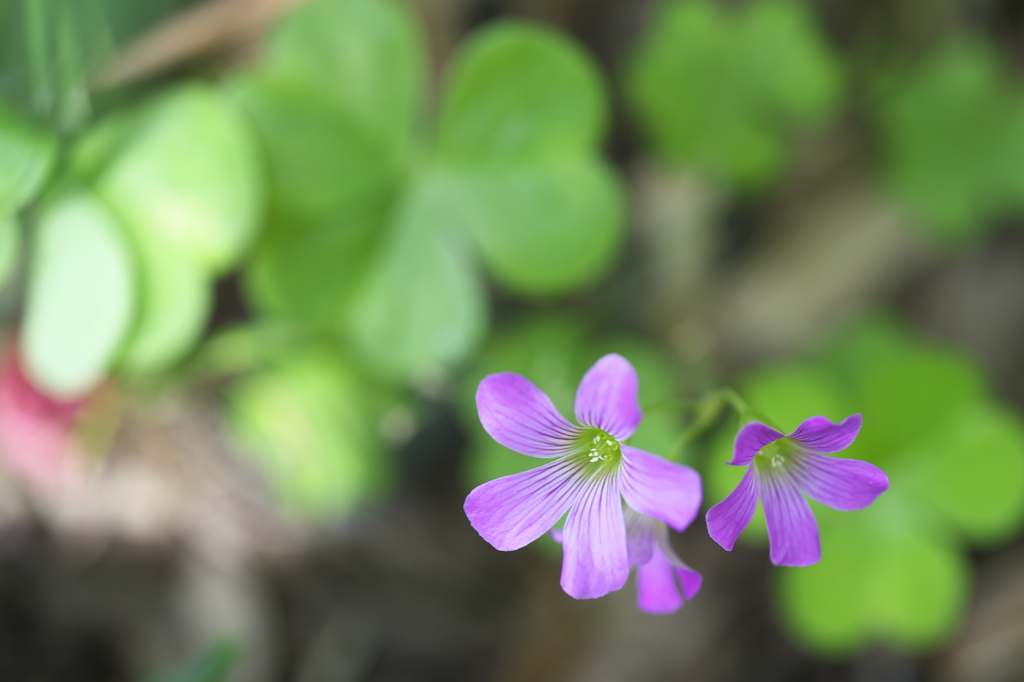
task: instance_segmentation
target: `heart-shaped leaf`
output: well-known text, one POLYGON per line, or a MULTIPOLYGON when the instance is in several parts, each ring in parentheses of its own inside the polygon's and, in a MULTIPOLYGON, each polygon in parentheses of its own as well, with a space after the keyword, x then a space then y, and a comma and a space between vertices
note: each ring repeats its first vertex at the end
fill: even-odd
POLYGON ((111 166, 103 173, 97 185, 99 193, 109 202, 129 229, 138 234, 140 240, 154 240, 185 255, 210 272, 222 272, 236 262, 255 236, 262 201, 260 167, 246 122, 216 90, 195 83, 175 90, 149 105, 145 121, 111 166))

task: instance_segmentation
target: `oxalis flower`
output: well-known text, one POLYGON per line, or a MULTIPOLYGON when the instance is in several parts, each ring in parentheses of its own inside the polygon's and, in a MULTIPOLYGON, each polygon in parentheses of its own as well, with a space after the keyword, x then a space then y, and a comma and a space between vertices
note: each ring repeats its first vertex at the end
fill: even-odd
POLYGON ((838 424, 819 416, 808 418, 791 434, 786 435, 760 422, 751 422, 742 427, 735 438, 732 466, 750 466, 737 488, 721 502, 708 511, 706 518, 710 536, 725 549, 731 551, 737 538, 753 517, 759 498, 763 506, 769 537, 771 563, 776 565, 807 566, 820 561, 821 552, 817 522, 804 495, 826 506, 843 511, 859 510, 868 506, 890 486, 886 474, 876 466, 864 461, 831 457, 822 453, 836 453, 849 447, 857 437, 862 423, 861 414, 854 414, 838 424))
MULTIPOLYGON (((650 517, 640 514, 627 505, 622 509, 626 528, 628 560, 631 566, 637 566, 637 605, 639 609, 649 613, 671 613, 681 608, 685 600, 693 599, 703 583, 701 574, 690 567, 677 556, 669 541, 668 530, 665 524, 650 517)), ((561 543, 563 534, 561 529, 552 529, 551 535, 555 541, 561 543)))
POLYGON ((485 430, 499 443, 521 454, 552 460, 536 469, 490 481, 471 491, 464 507, 471 524, 496 550, 518 550, 546 533, 568 512, 562 532, 564 554, 561 581, 564 592, 577 599, 601 597, 624 586, 632 564, 646 557, 641 569, 661 556, 672 564, 675 555, 668 556, 636 531, 630 532, 631 542, 627 542, 626 522, 634 513, 682 532, 693 521, 701 502, 700 477, 694 470, 625 444, 643 418, 638 399, 638 377, 629 362, 617 354, 603 356, 585 375, 576 393, 575 412, 580 425, 572 424, 560 415, 549 398, 525 377, 514 373, 491 374, 481 381, 476 396, 479 415, 485 430))

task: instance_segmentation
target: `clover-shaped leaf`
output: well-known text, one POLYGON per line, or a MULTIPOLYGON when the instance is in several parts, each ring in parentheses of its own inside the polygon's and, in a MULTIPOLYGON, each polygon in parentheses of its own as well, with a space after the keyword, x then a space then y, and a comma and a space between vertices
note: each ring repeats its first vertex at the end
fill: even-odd
MULTIPOLYGON (((846 514, 813 504, 821 530, 823 560, 814 568, 783 570, 779 593, 787 624, 804 645, 824 654, 846 654, 880 639, 909 649, 935 646, 951 633, 960 614, 969 576, 959 545, 990 546, 1011 536, 1024 523, 1024 429, 1019 418, 994 402, 984 388, 980 369, 965 355, 915 338, 896 324, 874 319, 849 330, 817 358, 756 371, 742 383, 743 394, 783 430, 792 430, 801 419, 817 413, 835 420, 860 411, 865 422, 859 439, 841 455, 880 464, 889 475, 890 489, 871 508, 857 514, 846 514)), ((723 466, 731 451, 731 434, 725 434, 715 448, 707 469, 708 500, 721 500, 737 482, 736 468, 723 466)), ((755 521, 744 535, 746 540, 765 541, 763 521, 755 521)))
POLYGON ((785 164, 787 141, 797 129, 819 124, 836 108, 841 90, 841 80, 836 58, 830 53, 806 4, 785 0, 748 3, 739 9, 704 0, 671 0, 659 9, 626 70, 626 92, 652 152, 663 161, 695 167, 718 181, 744 188, 757 188, 774 178, 785 164))
POLYGON ((416 23, 402 4, 364 0, 321 0, 297 10, 274 37, 266 61, 239 81, 235 90, 264 136, 272 185, 271 228, 247 277, 249 296, 262 311, 303 326, 340 333, 379 373, 398 378, 425 377, 462 359, 480 337, 487 320, 477 278, 477 255, 500 283, 517 292, 532 295, 559 294, 590 282, 607 267, 618 243, 624 215, 621 185, 597 152, 606 117, 605 95, 596 69, 584 52, 553 31, 519 22, 496 22, 475 34, 455 56, 446 77, 435 131, 420 116, 425 59, 416 23))
POLYGON ((211 303, 213 279, 238 262, 255 237, 262 200, 262 183, 255 147, 247 123, 222 94, 208 85, 190 84, 108 117, 87 133, 73 151, 71 169, 79 181, 90 184, 113 212, 133 249, 139 289, 139 308, 118 367, 129 375, 141 376, 164 370, 194 346, 204 330, 211 303))
POLYGON ((27 369, 39 386, 51 395, 64 398, 76 397, 86 392, 105 376, 127 335, 136 301, 132 259, 115 218, 98 199, 85 191, 65 198, 44 212, 37 230, 31 258, 22 338, 27 369))
POLYGON ((946 241, 962 241, 1005 212, 1024 210, 1024 180, 1018 170, 1024 162, 1024 93, 1016 87, 1003 61, 990 47, 980 43, 962 42, 947 45, 918 64, 887 77, 877 101, 876 112, 883 144, 885 181, 897 197, 920 219, 921 225, 946 241))

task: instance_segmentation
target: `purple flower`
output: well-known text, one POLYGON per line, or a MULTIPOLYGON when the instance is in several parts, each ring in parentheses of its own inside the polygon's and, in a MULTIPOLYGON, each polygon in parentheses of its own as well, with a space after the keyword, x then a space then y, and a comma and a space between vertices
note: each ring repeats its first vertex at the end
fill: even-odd
POLYGON ((637 607, 647 613, 670 613, 679 609, 686 600, 692 599, 701 588, 702 576, 679 559, 671 546, 666 525, 648 516, 642 515, 627 507, 624 511, 627 533, 629 560, 631 564, 637 566, 637 607))
POLYGON ((817 523, 804 494, 833 509, 851 511, 866 508, 889 487, 886 473, 868 462, 826 456, 821 453, 836 453, 850 446, 856 438, 862 423, 861 414, 854 414, 838 424, 819 416, 808 418, 791 434, 786 435, 760 422, 751 422, 742 427, 735 438, 732 466, 750 466, 737 488, 721 502, 708 511, 706 518, 710 536, 725 549, 731 551, 737 538, 753 517, 759 497, 764 509, 769 537, 771 562, 776 565, 805 566, 819 562, 821 553, 817 523))
MULTIPOLYGON (((670 544, 667 526, 653 518, 640 514, 627 505, 623 509, 626 531, 629 565, 637 567, 637 607, 645 612, 659 614, 671 613, 681 608, 685 600, 692 599, 700 589, 703 576, 678 558, 670 544)), ((561 529, 556 528, 551 531, 552 538, 558 543, 562 542, 563 534, 561 529)))
POLYGON ((596 598, 621 588, 629 576, 630 562, 623 505, 681 531, 693 521, 701 502, 700 476, 693 470, 625 444, 643 418, 638 399, 638 380, 634 368, 623 357, 613 354, 602 357, 585 375, 576 393, 575 411, 580 427, 567 421, 558 412, 548 397, 526 378, 513 372, 490 375, 481 380, 476 397, 481 424, 497 442, 524 455, 552 460, 538 468, 485 483, 470 492, 464 507, 473 528, 496 549, 507 551, 522 548, 548 531, 568 512, 563 529, 564 554, 561 587, 573 598, 596 598))

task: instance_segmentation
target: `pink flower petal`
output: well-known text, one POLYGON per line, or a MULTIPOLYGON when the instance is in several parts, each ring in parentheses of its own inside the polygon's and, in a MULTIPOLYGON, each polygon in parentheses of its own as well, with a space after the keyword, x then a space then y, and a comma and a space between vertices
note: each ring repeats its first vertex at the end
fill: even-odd
POLYGON ((587 488, 580 472, 580 464, 568 459, 560 459, 534 469, 488 482, 475 488, 466 499, 464 509, 473 528, 488 542, 498 550, 507 551, 518 549, 534 541, 550 529, 576 501, 587 488))
POLYGON ((727 551, 731 551, 738 537, 750 522, 756 510, 759 491, 759 479, 751 467, 746 472, 736 489, 721 502, 710 508, 705 517, 710 537, 727 551))
POLYGON ((643 416, 639 403, 637 374, 631 364, 619 354, 608 354, 599 359, 584 376, 578 388, 575 401, 575 413, 578 421, 582 424, 602 429, 620 441, 630 437, 635 431, 643 416))
POLYGON ((698 572, 688 567, 676 567, 676 573, 683 590, 683 595, 686 600, 692 599, 699 591, 702 585, 702 575, 698 572))
POLYGON ((772 473, 760 476, 761 499, 768 530, 771 562, 776 565, 793 566, 807 566, 819 562, 821 553, 817 523, 806 500, 794 481, 787 475, 772 473))
POLYGON ((853 443, 857 436, 862 424, 862 418, 860 414, 855 414, 836 424, 824 417, 814 416, 804 421, 789 437, 805 449, 816 453, 834 453, 845 449, 853 443))
POLYGON ((622 493, 627 503, 634 509, 642 514, 661 520, 674 529, 681 532, 690 525, 698 513, 702 500, 700 475, 691 468, 629 446, 622 446, 622 493))
POLYGON ((794 476, 802 490, 813 499, 831 508, 843 511, 859 510, 868 506, 882 493, 888 489, 889 483, 886 474, 878 467, 865 461, 839 458, 811 453, 805 453, 793 462, 794 476))
POLYGON ((760 422, 751 422, 744 425, 738 432, 734 442, 734 457, 728 464, 736 466, 744 466, 750 464, 757 452, 767 445, 785 436, 786 435, 760 422))
POLYGON ((661 551, 655 551, 650 561, 638 567, 637 572, 637 605, 639 609, 648 613, 663 614, 674 612, 683 606, 684 601, 676 581, 675 568, 664 555, 661 551))
POLYGON ((641 610, 651 613, 670 613, 680 608, 686 599, 690 599, 697 594, 701 586, 702 575, 688 566, 677 556, 669 541, 667 529, 663 524, 652 522, 656 542, 650 561, 637 567, 637 605, 641 610), (680 596, 680 585, 683 591, 680 596))
POLYGON ((566 454, 571 451, 581 430, 563 418, 546 395, 525 377, 514 373, 501 373, 487 376, 481 381, 476 394, 477 408, 482 425, 492 438, 502 445, 522 454, 536 457, 549 458, 566 454))
POLYGON ((584 492, 569 512, 563 531, 564 554, 561 584, 566 593, 577 599, 598 598, 621 588, 627 579, 629 572, 625 531, 618 477, 613 474, 587 480, 584 492))

